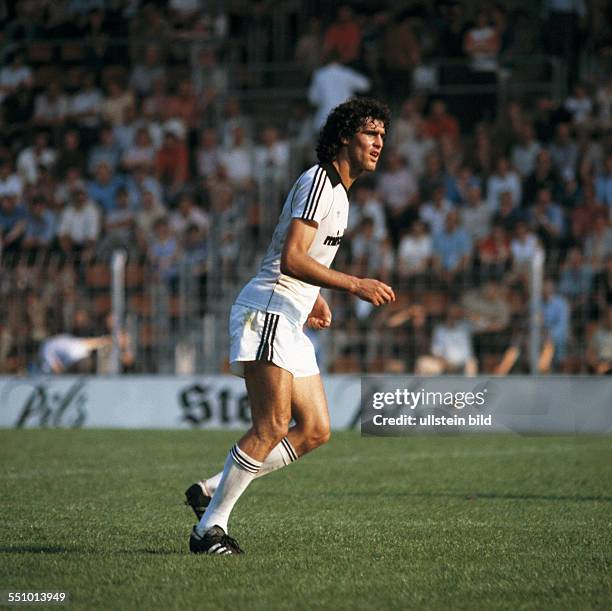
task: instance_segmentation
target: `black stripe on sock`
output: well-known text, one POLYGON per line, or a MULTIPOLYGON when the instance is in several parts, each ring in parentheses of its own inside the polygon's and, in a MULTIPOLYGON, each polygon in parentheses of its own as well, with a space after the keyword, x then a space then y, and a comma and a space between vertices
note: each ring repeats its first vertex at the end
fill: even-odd
POLYGON ((282 443, 285 449, 288 454, 291 461, 292 462, 298 459, 298 457, 294 450, 289 441, 286 437, 285 437, 281 439, 281 443, 282 443))
POLYGON ((252 467, 258 469, 260 468, 260 464, 257 463, 243 452, 242 451, 236 443, 233 447, 233 448, 238 456, 246 463, 250 465, 252 467))
POLYGON ((237 464, 244 469, 249 472, 254 474, 258 473, 260 467, 255 466, 248 462, 236 451, 234 446, 230 451, 232 457, 237 464))

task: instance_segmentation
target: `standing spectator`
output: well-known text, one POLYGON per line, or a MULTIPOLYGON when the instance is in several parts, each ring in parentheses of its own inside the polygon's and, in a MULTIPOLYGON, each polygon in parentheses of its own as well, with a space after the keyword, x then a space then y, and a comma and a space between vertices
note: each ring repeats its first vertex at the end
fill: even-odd
POLYGON ((530 123, 526 123, 522 127, 520 131, 519 141, 512 147, 511 158, 512 165, 518 172, 523 179, 530 175, 534 171, 538 154, 541 149, 541 144, 535 137, 535 131, 533 127, 530 123))
POLYGON ((158 150, 155 162, 157 179, 169 195, 177 194, 182 188, 189 177, 189 151, 184 141, 179 138, 176 132, 170 129, 166 128, 162 147, 158 150))
POLYGON ((506 157, 501 157, 497 160, 495 173, 490 176, 487 182, 487 198, 489 206, 492 212, 499 210, 500 197, 503 192, 510 192, 512 201, 514 208, 520 205, 522 193, 522 187, 519 175, 512 169, 506 157))
POLYGON ((343 4, 338 7, 336 21, 329 26, 324 35, 324 53, 328 56, 335 55, 342 64, 349 64, 358 60, 360 55, 362 36, 361 28, 355 16, 352 8, 348 5, 343 4))
POLYGON ((611 217, 612 217, 612 153, 607 155, 605 159, 604 170, 595 180, 596 197, 599 202, 607 206, 611 217))
POLYGON ((56 151, 49 147, 49 134, 45 131, 39 131, 35 133, 33 145, 28 147, 21 152, 17 159, 17 169, 23 181, 27 185, 35 185, 38 180, 40 167, 44 166, 48 168, 52 168, 56 160, 56 151))
POLYGON ((52 80, 48 85, 46 89, 36 97, 35 104, 34 122, 39 126, 51 128, 62 127, 68 115, 69 107, 68 98, 60 87, 58 80, 52 80))
POLYGON ((84 189, 77 188, 73 195, 70 203, 62 213, 59 221, 58 234, 60 245, 64 254, 78 258, 87 262, 93 255, 97 239, 100 233, 100 214, 98 208, 94 202, 88 198, 87 193, 84 189))
POLYGON ((322 67, 315 70, 308 92, 308 101, 317 108, 314 120, 314 128, 317 132, 324 124, 331 110, 351 97, 356 93, 364 93, 370 89, 370 80, 365 76, 355 70, 344 65, 337 60, 335 55, 331 55, 329 61, 322 67))
POLYGON ((557 172, 560 176, 573 176, 576 174, 579 149, 576 141, 572 138, 570 124, 563 122, 557 126, 555 139, 550 148, 551 158, 557 172))

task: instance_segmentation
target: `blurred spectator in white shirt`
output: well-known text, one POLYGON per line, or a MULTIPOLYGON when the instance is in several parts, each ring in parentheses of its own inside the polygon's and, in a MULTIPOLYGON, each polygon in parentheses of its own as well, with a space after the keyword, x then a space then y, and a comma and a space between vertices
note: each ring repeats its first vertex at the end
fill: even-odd
POLYGON ((520 140, 512 147, 511 158, 512 165, 518 172, 523 179, 530 175, 534 171, 536 162, 537 156, 542 147, 540 142, 535 137, 535 131, 532 124, 526 123, 522 128, 520 132, 520 140))
POLYGON ((500 195, 505 192, 511 192, 513 205, 516 207, 520 205, 522 194, 522 187, 520 177, 511 167, 506 157, 501 157, 497 160, 495 173, 490 176, 487 182, 487 198, 489 206, 492 212, 496 212, 499 208, 500 195))
POLYGON ((48 146, 49 142, 49 134, 45 131, 39 131, 35 133, 33 145, 28 147, 21 152, 17 159, 17 169, 23 181, 29 185, 35 185, 38 179, 40 166, 44 166, 49 169, 53 168, 57 155, 56 151, 48 146))

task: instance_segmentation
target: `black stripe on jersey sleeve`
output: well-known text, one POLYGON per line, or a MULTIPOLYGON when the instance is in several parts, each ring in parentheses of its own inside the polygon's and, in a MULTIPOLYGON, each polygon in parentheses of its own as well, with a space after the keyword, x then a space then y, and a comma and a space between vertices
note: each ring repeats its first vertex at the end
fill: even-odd
POLYGON ((306 220, 311 220, 315 217, 311 212, 314 208, 316 211, 316 205, 324 184, 326 175, 324 170, 320 167, 316 171, 311 188, 301 217, 306 220))

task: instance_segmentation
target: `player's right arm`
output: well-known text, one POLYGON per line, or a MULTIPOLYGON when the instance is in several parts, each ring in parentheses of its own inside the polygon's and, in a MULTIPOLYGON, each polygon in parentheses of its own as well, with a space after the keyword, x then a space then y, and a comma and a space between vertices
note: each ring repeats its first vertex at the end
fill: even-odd
POLYGON ((320 287, 346 291, 376 306, 395 300, 395 295, 391 287, 377 280, 368 278, 360 278, 331 269, 319 263, 307 253, 314 239, 317 228, 317 222, 294 218, 290 224, 281 255, 281 272, 304 282, 320 287))

